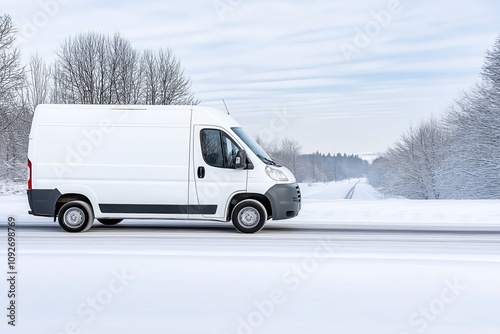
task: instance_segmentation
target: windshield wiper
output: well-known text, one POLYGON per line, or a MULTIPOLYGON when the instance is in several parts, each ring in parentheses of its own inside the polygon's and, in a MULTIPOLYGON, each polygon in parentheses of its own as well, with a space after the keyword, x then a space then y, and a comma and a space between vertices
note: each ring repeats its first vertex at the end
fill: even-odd
POLYGON ((257 154, 258 157, 264 162, 270 165, 278 165, 275 162, 261 155, 257 154))

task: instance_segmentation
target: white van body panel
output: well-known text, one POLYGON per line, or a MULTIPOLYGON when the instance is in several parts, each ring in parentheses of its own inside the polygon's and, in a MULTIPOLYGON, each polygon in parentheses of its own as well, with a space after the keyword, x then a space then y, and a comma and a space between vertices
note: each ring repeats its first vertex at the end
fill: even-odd
MULTIPOLYGON (((57 108, 52 107, 44 111, 44 116, 38 123, 38 137, 42 139, 37 148, 35 160, 37 164, 34 187, 45 189, 57 186, 58 190, 64 189, 64 193, 78 192, 94 198, 96 203, 92 203, 97 218, 103 215, 97 203, 127 204, 131 203, 152 205, 166 203, 174 205, 186 205, 188 198, 189 158, 190 148, 190 111, 183 108, 169 112, 156 107, 145 110, 140 108, 114 108, 107 106, 100 107, 64 106, 57 108), (82 192, 82 187, 93 191, 82 192)), ((186 214, 178 214, 173 218, 187 218, 186 214)), ((107 214, 106 217, 112 217, 117 215, 107 214)))
POLYGON ((300 209, 300 194, 294 193, 295 178, 285 167, 275 166, 288 176, 288 182, 275 182, 265 172, 266 165, 232 129, 241 127, 229 114, 211 108, 199 106, 121 106, 99 105, 38 105, 31 128, 28 158, 32 166, 30 171, 32 188, 27 191, 33 215, 56 216, 61 199, 82 196, 91 204, 95 218, 135 218, 204 219, 227 221, 237 198, 261 198, 268 210, 283 211, 275 219, 284 219, 296 215, 300 209), (204 139, 215 132, 220 133, 221 139, 232 151, 224 150, 229 154, 244 149, 251 165, 245 170, 214 166, 212 161, 207 161, 204 139), (291 197, 285 201, 291 210, 279 208, 279 196, 291 197), (270 189, 280 185, 289 187, 270 194, 270 189))

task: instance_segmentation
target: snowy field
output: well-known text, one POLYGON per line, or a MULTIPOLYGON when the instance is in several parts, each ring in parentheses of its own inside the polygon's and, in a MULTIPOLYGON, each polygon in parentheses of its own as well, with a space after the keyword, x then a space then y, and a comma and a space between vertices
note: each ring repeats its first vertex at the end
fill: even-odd
POLYGON ((113 228, 96 223, 88 233, 72 234, 64 232, 51 219, 33 217, 27 214, 26 197, 21 195, 0 196, 0 264, 7 279, 7 220, 9 216, 16 218, 17 272, 16 328, 7 325, 8 281, 0 280, 0 304, 3 310, 0 333, 221 333, 341 333, 411 334, 415 333, 500 334, 500 201, 415 201, 383 198, 362 179, 336 183, 302 185, 303 209, 298 217, 289 221, 270 222, 259 234, 245 235, 237 233, 230 223, 151 221, 127 221, 113 228))
POLYGON ((423 229, 421 228, 464 230, 493 230, 500 231, 500 201, 492 200, 434 200, 424 201, 400 199, 388 199, 380 200, 384 197, 370 186, 365 179, 325 184, 316 184, 311 187, 301 184, 304 200, 304 205, 300 215, 293 223, 323 223, 340 228, 345 227, 367 226, 374 228, 423 229), (352 200, 345 200, 345 196, 349 191, 357 183, 352 200))
POLYGON ((21 195, 26 194, 26 182, 21 183, 19 182, 14 182, 2 180, 1 182, 0 180, 0 196, 15 195, 21 195))

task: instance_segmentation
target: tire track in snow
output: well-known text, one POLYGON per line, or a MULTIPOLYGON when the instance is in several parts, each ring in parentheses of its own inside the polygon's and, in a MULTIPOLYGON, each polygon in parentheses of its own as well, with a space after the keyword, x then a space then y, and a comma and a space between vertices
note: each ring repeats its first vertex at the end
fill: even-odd
POLYGON ((359 179, 347 193, 345 197, 344 198, 344 199, 348 199, 349 200, 353 198, 351 197, 353 197, 356 186, 359 184, 360 180, 359 179))

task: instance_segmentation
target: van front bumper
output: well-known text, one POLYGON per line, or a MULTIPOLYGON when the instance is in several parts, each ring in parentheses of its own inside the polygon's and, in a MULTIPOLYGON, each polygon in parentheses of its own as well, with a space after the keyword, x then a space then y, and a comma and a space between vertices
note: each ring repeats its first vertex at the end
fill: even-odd
POLYGON ((269 201, 271 205, 272 213, 272 220, 280 220, 292 218, 297 216, 301 208, 301 196, 300 187, 295 183, 291 184, 277 184, 272 187, 267 191, 265 195, 269 201))

